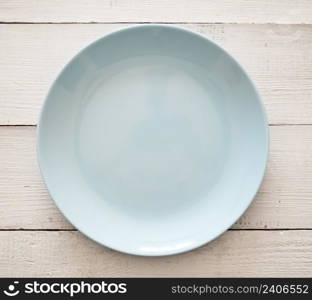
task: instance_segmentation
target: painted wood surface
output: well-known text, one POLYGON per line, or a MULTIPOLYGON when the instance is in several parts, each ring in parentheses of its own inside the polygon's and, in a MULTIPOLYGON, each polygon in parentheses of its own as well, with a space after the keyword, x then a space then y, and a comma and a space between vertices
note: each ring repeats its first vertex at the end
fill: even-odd
MULTIPOLYGON (((271 150, 270 159, 263 184, 251 206, 234 227, 242 229, 312 228, 312 165, 311 161, 312 145, 312 126, 308 125, 299 126, 270 126, 271 140, 271 150)), ((0 229, 67 229, 72 228, 60 213, 49 196, 39 172, 36 156, 36 128, 32 126, 3 127, 3 125, 0 129, 0 164, 2 172, 0 172, 0 229)))
POLYGON ((118 22, 164 22, 168 23, 191 22, 212 23, 216 22, 229 23, 280 23, 287 24, 291 23, 308 24, 312 23, 312 2, 308 0, 205 0, 91 0, 42 0, 38 1, 34 0, 0 0, 0 22, 65 22, 109 22, 113 23, 118 22))
MULTIPOLYGON (((234 24, 200 25, 185 25, 179 25, 201 33, 220 44, 240 61, 255 82, 258 87, 267 111, 270 124, 312 124, 312 25, 238 25, 234 24)), ((40 110, 49 87, 60 70, 78 51, 94 40, 116 29, 125 27, 127 25, 105 24, 22 24, 0 24, 0 38, 1 42, 0 53, 0 125, 29 125, 37 123, 40 110)))
POLYGON ((0 243, 0 276, 37 277, 41 276, 54 277, 77 277, 81 276, 94 277, 226 277, 255 277, 259 276, 286 277, 312 276, 312 231, 229 231, 216 240, 201 248, 184 254, 157 258, 147 258, 122 254, 105 248, 88 239, 78 232, 27 232, 23 231, 7 232, 0 232, 0 240, 6 243, 0 243))

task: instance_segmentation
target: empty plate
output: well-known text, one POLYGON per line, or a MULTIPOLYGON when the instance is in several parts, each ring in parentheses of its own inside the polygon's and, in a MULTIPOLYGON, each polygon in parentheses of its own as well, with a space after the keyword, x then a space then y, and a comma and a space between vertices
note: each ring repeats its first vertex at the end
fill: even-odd
POLYGON ((112 33, 96 41, 83 50, 68 63, 57 78, 50 90, 41 114, 38 137, 38 153, 41 170, 49 192, 64 215, 76 228, 95 241, 113 249, 132 254, 152 256, 168 255, 183 252, 205 244, 215 238, 231 226, 242 214, 251 202, 263 178, 268 152, 268 128, 264 110, 254 85, 239 64, 221 48, 203 36, 181 28, 159 25, 143 25, 128 28, 112 33))

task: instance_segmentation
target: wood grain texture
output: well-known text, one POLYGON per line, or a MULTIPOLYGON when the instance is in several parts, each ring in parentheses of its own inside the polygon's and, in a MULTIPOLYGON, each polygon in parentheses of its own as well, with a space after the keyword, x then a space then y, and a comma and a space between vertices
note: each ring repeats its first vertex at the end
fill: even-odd
MULTIPOLYGON (((312 166, 311 162, 312 144, 312 126, 271 126, 271 150, 270 159, 265 178, 261 188, 252 205, 236 224, 233 228, 246 229, 312 228, 312 166)), ((62 216, 48 195, 40 175, 36 160, 35 127, 22 127, 0 127, 0 229, 68 229, 73 228, 62 216)))
POLYGON ((149 258, 126 255, 110 250, 91 241, 78 232, 0 232, 0 277, 17 277, 102 277, 249 277, 289 277, 312 276, 312 231, 229 231, 214 241, 205 246, 193 251, 180 255, 158 258, 149 258))
POLYGON ((241 23, 312 23, 312 4, 310 0, 208 0, 159 0, 155 1, 147 0, 65 0, 0 0, 0 21, 3 22, 172 22, 201 22, 210 23, 214 22, 241 23))
MULTIPOLYGON (((271 124, 312 124, 312 25, 247 25, 219 24, 217 25, 183 25, 183 26, 203 34, 222 45, 240 61, 255 81, 261 93, 268 115, 271 124)), ((0 29, 0 40, 2 41, 0 49, 0 124, 7 125, 29 125, 37 123, 40 108, 49 88, 57 74, 68 60, 82 48, 92 41, 116 29, 124 27, 126 25, 106 24, 67 24, 13 25, 1 24, 0 29)))
POLYGON ((73 228, 64 218, 56 207, 53 201, 49 196, 40 174, 36 156, 36 127, 0 127, 0 223, 0 229, 15 228, 13 229, 28 228, 48 229, 51 228, 73 228))

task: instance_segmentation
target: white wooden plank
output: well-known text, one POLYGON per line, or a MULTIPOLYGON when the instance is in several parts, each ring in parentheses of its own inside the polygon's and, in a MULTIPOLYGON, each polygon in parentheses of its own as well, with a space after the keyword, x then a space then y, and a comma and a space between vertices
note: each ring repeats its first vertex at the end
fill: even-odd
POLYGON ((271 142, 270 149, 270 158, 265 177, 261 187, 256 198, 247 211, 235 225, 236 228, 312 228, 312 166, 311 162, 312 144, 312 126, 270 126, 270 133, 271 142))
MULTIPOLYGON (((306 124, 312 123, 312 25, 247 25, 220 24, 216 25, 182 25, 195 31, 200 32, 223 46, 240 61, 255 81, 259 89, 266 107, 270 123, 275 124, 295 123, 306 124)), ((13 25, 1 24, 0 29, 0 108, 0 124, 10 125, 36 124, 40 108, 48 89, 56 75, 67 61, 80 49, 95 39, 125 25, 103 24, 70 24, 13 25)))
POLYGON ((78 232, 0 232, 0 277, 262 277, 312 277, 312 231, 303 231, 229 231, 213 242, 199 249, 180 255, 158 258, 150 258, 125 255, 108 249, 91 241, 78 232))
POLYGON ((49 196, 41 177, 36 158, 36 127, 0 127, 0 223, 0 229, 7 228, 37 228, 41 229, 58 228, 73 228, 64 218, 55 206, 53 201, 49 196))
MULTIPOLYGON (((311 162, 312 142, 312 126, 271 126, 271 155, 264 182, 259 192, 251 206, 234 227, 243 229, 302 228, 312 228, 312 166, 311 162)), ((71 225, 63 218, 48 195, 39 173, 36 160, 35 137, 35 127, 0 127, 0 229, 71 229, 71 225)))
POLYGON ((310 0, 234 0, 191 0, 159 0, 155 1, 147 0, 90 0, 86 1, 82 0, 42 0, 38 1, 34 0, 1 0, 0 5, 0 21, 5 22, 209 22, 228 22, 232 23, 236 22, 245 23, 312 23, 312 4, 310 0))

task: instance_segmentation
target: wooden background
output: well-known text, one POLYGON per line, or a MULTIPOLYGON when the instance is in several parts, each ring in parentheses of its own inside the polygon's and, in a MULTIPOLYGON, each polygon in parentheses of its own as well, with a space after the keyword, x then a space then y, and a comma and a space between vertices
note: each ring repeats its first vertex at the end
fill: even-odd
POLYGON ((88 0, 0 0, 0 227, 0 276, 25 276, 143 276, 272 276, 287 277, 312 276, 312 0, 88 0), (160 258, 145 258, 121 254, 96 244, 75 230, 63 217, 52 202, 40 177, 36 160, 36 127, 39 111, 48 89, 59 70, 76 52, 95 39, 113 30, 137 23, 174 23, 201 33, 220 44, 237 58, 255 81, 263 98, 270 124, 271 142, 270 159, 264 182, 254 202, 241 219, 226 233, 212 243, 186 254, 160 258))

